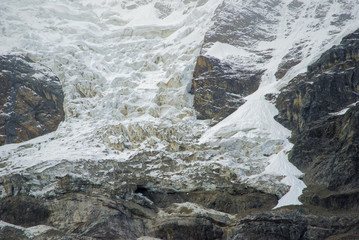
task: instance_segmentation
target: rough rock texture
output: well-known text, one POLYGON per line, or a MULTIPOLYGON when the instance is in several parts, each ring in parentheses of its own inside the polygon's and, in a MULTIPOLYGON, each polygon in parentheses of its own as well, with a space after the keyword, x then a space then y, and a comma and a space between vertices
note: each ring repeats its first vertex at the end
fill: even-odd
POLYGON ((59 124, 64 118, 63 101, 64 97, 59 80, 49 69, 39 64, 34 63, 28 58, 18 55, 4 55, 0 57, 0 145, 22 142, 50 132, 56 130, 59 124))
POLYGON ((256 73, 248 71, 240 70, 233 68, 233 64, 222 61, 213 57, 198 56, 193 76, 193 82, 191 92, 194 96, 194 107, 197 112, 197 119, 208 119, 221 120, 232 113, 241 105, 246 101, 242 98, 257 90, 260 82, 261 72, 256 73))
MULTIPOLYGON (((129 240, 136 239, 155 239, 179 240, 192 239, 317 239, 359 239, 359 220, 358 211, 348 212, 344 209, 334 211, 310 205, 285 208, 273 211, 269 211, 271 207, 260 207, 243 210, 234 210, 231 214, 222 210, 232 204, 239 204, 240 200, 219 202, 215 205, 208 205, 209 200, 230 194, 235 198, 240 199, 253 190, 238 186, 234 189, 226 189, 210 191, 200 191, 176 192, 154 187, 150 190, 140 185, 124 184, 98 184, 67 175, 63 177, 44 179, 44 175, 33 176, 15 175, 4 177, 1 190, 2 196, 0 207, 0 239, 125 239, 129 240), (41 196, 36 196, 41 186, 46 193, 41 196)), ((221 200, 228 200, 224 196, 221 200)))
POLYGON ((49 210, 36 200, 32 197, 24 195, 25 196, 13 196, 0 200, 0 212, 1 220, 17 225, 21 225, 26 227, 31 226, 38 225, 45 222, 49 215, 49 210))
POLYGON ((189 202, 198 204, 204 207, 227 213, 234 214, 252 209, 271 209, 271 207, 276 205, 277 201, 277 197, 271 194, 267 194, 246 186, 233 184, 232 188, 221 188, 211 191, 199 190, 188 192, 160 191, 156 191, 139 186, 137 187, 136 192, 141 193, 148 198, 157 206, 164 209, 174 203, 182 203, 189 202))
POLYGON ((249 215, 238 220, 232 230, 233 236, 229 237, 236 240, 243 239, 280 240, 291 239, 318 239, 338 239, 359 239, 359 221, 356 215, 342 215, 332 216, 323 214, 317 215, 308 214, 306 208, 302 208, 297 210, 285 210, 249 215))
POLYGON ((293 79, 278 97, 276 105, 279 111, 277 120, 293 131, 292 139, 294 146, 289 157, 291 162, 305 173, 304 181, 308 185, 312 185, 307 192, 307 196, 303 199, 313 204, 333 209, 358 209, 359 169, 359 108, 356 104, 359 100, 359 29, 357 31, 345 37, 338 46, 334 46, 322 55, 315 63, 308 67, 307 73, 293 79), (315 189, 320 189, 319 193, 315 189), (323 189, 327 189, 325 194, 323 189))
MULTIPOLYGON (((156 186, 150 183, 156 179, 144 179, 140 177, 133 177, 130 181, 125 174, 118 174, 110 176, 113 182, 98 184, 93 181, 87 180, 73 176, 55 177, 50 171, 48 175, 43 173, 24 176, 20 174, 6 176, 1 181, 0 220, 5 221, 7 225, 0 230, 0 235, 12 228, 17 235, 25 231, 25 227, 36 226, 43 224, 56 230, 56 234, 63 234, 60 236, 71 236, 75 239, 124 239, 136 239, 142 236, 150 236, 165 239, 223 239, 224 234, 237 213, 268 211, 277 204, 277 197, 242 185, 234 186, 230 188, 219 187, 212 190, 191 189, 180 192, 170 188, 160 188, 157 182, 156 186), (139 184, 146 181, 152 187, 139 184), (17 225, 16 231, 11 227, 11 223, 17 225)), ((100 168, 94 169, 99 172, 105 172, 100 168)))
MULTIPOLYGON (((47 161, 28 168, 22 172, 15 168, 0 179, 0 239, 139 239, 143 240, 166 239, 319 239, 359 239, 359 225, 357 180, 358 106, 353 106, 343 115, 329 115, 357 101, 357 59, 356 34, 345 39, 340 47, 335 47, 310 67, 306 75, 298 76, 278 98, 277 105, 280 112, 277 119, 294 131, 293 140, 295 144, 290 159, 306 173, 304 181, 316 184, 309 187, 300 199, 305 205, 271 210, 288 188, 269 186, 259 180, 255 189, 238 180, 238 176, 228 167, 219 167, 215 157, 221 152, 238 151, 234 156, 249 170, 261 174, 260 167, 247 159, 259 157, 268 158, 279 151, 273 142, 268 141, 268 146, 262 148, 257 141, 247 142, 243 139, 227 142, 225 148, 215 145, 206 149, 192 142, 194 138, 178 140, 175 129, 163 127, 158 135, 152 126, 142 128, 138 125, 127 129, 122 125, 113 126, 106 130, 95 133, 127 137, 132 145, 121 142, 116 150, 136 149, 152 136, 167 141, 166 151, 142 150, 122 161, 111 159, 102 159, 71 161, 47 161), (240 153, 238 149, 250 149, 245 153, 240 153)), ((227 62, 204 55, 199 57, 192 89, 200 113, 205 118, 221 119, 243 102, 243 96, 248 95, 258 87, 261 71, 250 70, 253 66, 236 65, 237 58, 227 62)), ((255 44, 256 39, 272 41, 275 37, 265 23, 277 24, 272 15, 280 15, 281 1, 246 1, 246 3, 265 6, 259 15, 256 7, 236 15, 230 10, 240 2, 228 1, 219 8, 216 16, 219 20, 205 39, 205 45, 218 41, 245 47, 246 43, 255 44), (256 27, 258 22, 264 22, 261 28, 256 27)), ((294 48, 283 60, 276 74, 277 78, 283 77, 289 69, 298 62, 292 60, 302 56, 294 48)), ((20 155, 24 149, 41 149, 43 143, 22 144, 13 153, 20 155)), ((168 11, 166 5, 156 4, 155 8, 161 10, 161 17, 165 18, 168 11)), ((272 56, 261 51, 258 63, 272 56)), ((292 1, 292 8, 301 8, 301 1, 292 1)), ((4 170, 9 166, 6 159, 1 162, 4 170)), ((275 94, 267 98, 275 101, 275 94)), ((231 155, 222 155, 227 161, 231 155)), ((115 145, 110 136, 108 141, 115 145)))
POLYGON ((269 50, 259 52, 253 51, 253 46, 260 41, 271 41, 275 39, 274 30, 272 33, 273 24, 277 24, 278 8, 280 1, 246 2, 239 3, 235 1, 224 1, 216 10, 214 18, 215 20, 212 27, 205 35, 201 52, 202 56, 198 57, 193 77, 191 93, 194 94, 194 107, 197 112, 197 119, 208 119, 221 120, 232 113, 246 101, 243 98, 257 90, 264 70, 261 65, 272 57, 269 50), (217 42, 230 45, 247 52, 249 57, 240 56, 240 57, 231 56, 224 59, 218 59, 208 54, 209 49, 217 42), (259 23, 264 26, 258 27, 259 23), (252 12, 247 10, 252 8, 252 12))
POLYGON ((359 30, 343 38, 340 45, 334 46, 326 52, 313 64, 308 67, 308 72, 293 79, 288 86, 283 89, 278 97, 276 105, 279 111, 279 115, 277 116, 277 120, 287 127, 294 131, 294 136, 308 129, 320 119, 345 108, 349 105, 359 100, 359 34, 359 30))

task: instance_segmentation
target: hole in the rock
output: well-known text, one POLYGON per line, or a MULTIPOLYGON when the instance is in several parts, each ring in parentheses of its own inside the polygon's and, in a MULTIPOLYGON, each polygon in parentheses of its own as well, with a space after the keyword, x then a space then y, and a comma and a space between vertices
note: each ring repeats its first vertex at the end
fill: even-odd
POLYGON ((139 185, 138 184, 136 191, 135 189, 135 193, 140 193, 144 195, 145 196, 147 196, 149 191, 145 186, 139 185))

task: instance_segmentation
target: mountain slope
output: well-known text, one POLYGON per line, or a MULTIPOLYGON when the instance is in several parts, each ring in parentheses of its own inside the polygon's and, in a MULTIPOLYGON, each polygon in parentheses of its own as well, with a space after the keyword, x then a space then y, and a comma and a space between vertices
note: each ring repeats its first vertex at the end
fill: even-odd
MULTIPOLYGON (((67 117, 55 132, 20 144, 11 144, 0 147, 2 185, 1 190, 3 216, 17 216, 16 206, 29 202, 29 209, 37 210, 33 201, 44 200, 43 210, 52 214, 42 216, 36 224, 45 224, 56 228, 55 238, 60 234, 92 238, 136 238, 146 235, 175 240, 183 231, 195 239, 228 239, 255 238, 261 212, 284 206, 302 204, 298 198, 306 186, 302 180, 303 173, 288 161, 288 153, 293 146, 289 139, 293 128, 287 129, 273 118, 278 114, 285 119, 285 109, 273 103, 292 79, 305 73, 309 65, 315 66, 322 53, 339 43, 343 37, 359 28, 359 1, 353 1, 285 0, 239 1, 235 0, 167 1, 154 0, 122 1, 52 1, 36 0, 30 4, 22 0, 6 2, 0 9, 0 22, 3 30, 0 38, 1 54, 14 53, 24 55, 51 68, 61 81, 65 96, 64 109, 67 117), (258 211, 258 215, 244 216, 258 211), (253 226, 246 233, 247 224, 253 226), (6 206, 15 206, 8 211, 6 206)), ((314 232, 316 219, 301 210, 287 213, 280 210, 265 214, 264 220, 276 240, 276 218, 283 222, 300 215, 300 222, 308 222, 307 228, 290 229, 279 236, 296 240, 301 236, 316 238, 350 232, 357 224, 355 216, 346 213, 339 218, 348 218, 348 224, 342 223, 334 227, 330 217, 324 216, 320 228, 328 230, 314 232)), ((33 237, 20 217, 0 219, 23 227, 2 223, 1 229, 11 228, 17 234, 33 237)))

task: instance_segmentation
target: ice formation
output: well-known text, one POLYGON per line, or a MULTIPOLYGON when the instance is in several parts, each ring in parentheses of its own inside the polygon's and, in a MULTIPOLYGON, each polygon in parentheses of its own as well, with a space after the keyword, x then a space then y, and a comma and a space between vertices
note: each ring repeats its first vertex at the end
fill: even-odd
POLYGON ((61 169, 56 171, 56 166, 63 161, 70 162, 113 160, 123 162, 143 152, 156 152, 157 159, 164 155, 170 157, 176 166, 165 173, 157 166, 165 163, 152 162, 150 175, 175 180, 191 181, 192 175, 199 174, 206 169, 228 171, 236 175, 233 181, 243 181, 269 192, 275 191, 280 182, 291 186, 291 190, 280 200, 277 207, 292 204, 300 204, 298 197, 305 186, 298 178, 302 173, 288 162, 286 153, 292 148, 288 138, 291 133, 272 118, 278 113, 274 105, 265 99, 266 93, 276 93, 296 75, 305 71, 307 66, 345 35, 359 27, 359 4, 357 0, 324 2, 319 0, 298 1, 292 0, 275 1, 274 11, 269 14, 266 8, 268 1, 202 0, 195 1, 125 0, 70 0, 56 1, 34 0, 30 2, 23 0, 5 0, 0 8, 0 54, 13 53, 23 54, 51 68, 60 79, 65 93, 65 103, 66 119, 54 133, 19 144, 0 146, 1 169, 0 174, 38 172, 51 168, 57 175, 65 174, 61 169), (216 125, 211 127, 209 121, 197 121, 189 92, 196 58, 200 53, 204 36, 211 28, 216 19, 216 8, 224 5, 232 6, 233 14, 244 15, 246 11, 255 11, 264 18, 255 27, 268 33, 269 37, 249 42, 244 34, 235 44, 216 42, 202 49, 202 54, 226 60, 237 61, 239 67, 257 67, 265 70, 258 91, 246 98, 247 102, 231 115, 216 125), (275 74, 282 61, 291 57, 299 58, 300 62, 288 71, 282 79, 277 80, 275 74), (189 156, 191 161, 184 161, 189 156))

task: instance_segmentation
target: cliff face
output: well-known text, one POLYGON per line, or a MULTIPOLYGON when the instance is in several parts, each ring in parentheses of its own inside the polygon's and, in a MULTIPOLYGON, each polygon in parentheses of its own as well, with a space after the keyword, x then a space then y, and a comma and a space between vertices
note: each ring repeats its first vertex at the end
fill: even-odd
POLYGON ((258 89, 261 75, 261 72, 247 72, 232 68, 231 63, 222 62, 218 59, 212 57, 199 56, 194 70, 193 81, 191 92, 194 96, 194 107, 197 112, 197 119, 212 119, 216 121, 222 120, 233 112, 245 102, 244 97, 254 92, 258 89))
POLYGON ((217 122, 223 119, 232 113, 245 102, 244 98, 257 90, 259 86, 262 75, 264 71, 260 65, 271 57, 268 52, 255 52, 255 50, 245 53, 244 58, 235 58, 237 48, 247 50, 259 41, 269 41, 275 38, 274 34, 267 31, 262 28, 258 28, 258 24, 264 22, 268 28, 277 21, 272 18, 278 10, 276 9, 280 2, 254 4, 249 2, 239 4, 235 1, 224 1, 216 10, 213 17, 215 21, 205 35, 201 51, 202 55, 198 57, 194 71, 193 76, 191 92, 194 96, 194 102, 193 106, 197 113, 197 119, 212 119, 217 122), (265 14, 258 14, 254 13, 256 10, 265 12, 265 14), (253 9, 253 12, 245 10, 249 8, 253 9), (230 49, 225 48, 230 45, 230 49))
POLYGON ((22 51, 23 55, 3 55, 0 59, 0 142, 0 188, 0 239, 77 239, 81 240, 110 239, 142 240, 221 239, 359 239, 358 149, 359 137, 359 72, 359 6, 355 1, 287 0, 244 1, 240 0, 163 1, 159 0, 137 1, 70 1, 21 0, 9 2, 6 8, 0 8, 0 21, 3 25, 0 43, 9 53, 22 51), (20 56, 29 56, 51 68, 58 78, 47 67, 20 56), (67 119, 58 126, 65 113, 67 119), (40 138, 35 136, 55 131, 40 138))
POLYGON ((34 63, 29 59, 19 55, 4 55, 0 57, 0 145, 23 142, 56 130, 59 124, 64 118, 63 102, 64 98, 62 89, 58 78, 47 68, 39 64, 34 63))
MULTIPOLYGON (((0 225, 0 235, 6 239, 103 239, 172 239, 314 239, 324 239, 328 237, 335 239, 356 239, 358 232, 359 221, 356 212, 347 212, 338 206, 337 211, 332 212, 327 209, 307 204, 301 207, 284 208, 279 210, 270 211, 276 202, 275 197, 264 194, 243 185, 225 189, 221 188, 212 191, 202 190, 177 192, 170 189, 164 189, 154 186, 150 187, 138 184, 132 180, 130 184, 120 186, 103 183, 99 184, 68 175, 60 178, 47 177, 42 173, 35 176, 28 176, 18 175, 8 176, 2 180, 2 199, 0 203, 0 212, 2 221, 0 225), (41 197, 34 197, 36 189, 42 188, 41 184, 54 189, 41 197)), ((128 177, 119 178, 110 178, 116 182, 127 181, 128 177)), ((98 167, 93 166, 95 171, 101 171, 98 167)))
POLYGON ((355 32, 343 38, 340 44, 331 48, 327 51, 314 63, 308 66, 308 71, 304 74, 297 77, 292 80, 287 87, 283 88, 277 100, 277 106, 279 113, 277 120, 287 127, 294 131, 293 137, 307 130, 314 123, 322 118, 340 111, 359 100, 358 90, 358 61, 359 57, 358 55, 359 43, 358 38, 359 30, 355 32))
MULTIPOLYGON (((308 72, 293 79, 277 98, 276 106, 279 110, 278 121, 293 130, 292 139, 294 146, 289 157, 290 161, 300 168, 305 174, 304 181, 309 185, 321 185, 312 188, 319 188, 321 193, 326 189, 331 190, 324 194, 316 193, 310 201, 318 205, 324 205, 329 208, 358 209, 358 194, 359 180, 358 175, 359 165, 358 156, 358 125, 359 75, 359 29, 353 33, 343 38, 340 44, 329 49, 314 63, 308 67, 308 72)), ((307 193, 311 191, 309 186, 307 193)))
POLYGON ((323 54, 316 62, 309 66, 306 73, 293 79, 277 98, 276 106, 280 112, 276 119, 294 131, 292 139, 294 146, 289 156, 289 160, 305 173, 304 181, 309 185, 301 199, 305 202, 331 209, 349 209, 357 211, 359 195, 358 191, 359 183, 358 173, 359 169, 358 152, 359 148, 358 127, 359 74, 358 70, 359 36, 359 30, 343 38, 339 46, 334 46, 323 54))

